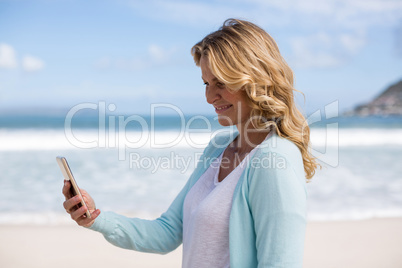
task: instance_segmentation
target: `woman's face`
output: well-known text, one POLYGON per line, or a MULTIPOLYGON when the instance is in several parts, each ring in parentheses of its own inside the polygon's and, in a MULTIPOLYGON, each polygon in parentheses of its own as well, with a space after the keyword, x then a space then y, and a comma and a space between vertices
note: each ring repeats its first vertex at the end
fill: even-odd
POLYGON ((206 87, 205 95, 208 103, 213 105, 218 116, 219 123, 223 126, 235 125, 239 128, 241 126, 245 127, 245 124, 249 124, 248 129, 251 125, 251 122, 247 122, 250 117, 251 109, 247 103, 247 94, 244 90, 240 90, 234 93, 231 93, 224 84, 213 75, 209 67, 208 57, 202 56, 200 60, 200 65, 202 73, 202 78, 206 87))

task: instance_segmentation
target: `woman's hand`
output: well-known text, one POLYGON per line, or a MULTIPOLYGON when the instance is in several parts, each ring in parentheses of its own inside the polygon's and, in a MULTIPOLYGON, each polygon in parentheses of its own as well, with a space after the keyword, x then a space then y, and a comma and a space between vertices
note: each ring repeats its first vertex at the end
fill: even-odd
POLYGON ((80 190, 83 199, 87 206, 87 207, 83 206, 79 208, 76 206, 81 202, 81 198, 79 195, 73 196, 70 191, 71 186, 70 182, 65 180, 62 192, 66 199, 63 205, 67 213, 70 214, 72 219, 77 222, 78 225, 85 227, 90 227, 100 213, 100 210, 96 208, 94 200, 91 197, 85 190, 81 189, 80 190), (88 209, 91 215, 91 218, 87 218, 85 213, 88 209))

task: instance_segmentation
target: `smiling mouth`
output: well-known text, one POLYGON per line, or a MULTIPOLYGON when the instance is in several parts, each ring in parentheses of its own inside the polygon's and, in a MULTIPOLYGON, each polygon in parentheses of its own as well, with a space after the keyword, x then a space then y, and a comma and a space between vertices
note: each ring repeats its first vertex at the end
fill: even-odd
POLYGON ((223 106, 215 107, 215 110, 218 114, 223 112, 227 110, 233 106, 234 105, 225 105, 223 106))

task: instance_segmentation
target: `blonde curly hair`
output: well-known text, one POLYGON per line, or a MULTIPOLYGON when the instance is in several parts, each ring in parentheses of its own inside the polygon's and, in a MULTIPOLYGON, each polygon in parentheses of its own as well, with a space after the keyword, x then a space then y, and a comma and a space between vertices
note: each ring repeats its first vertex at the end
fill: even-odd
POLYGON ((255 129, 274 129, 278 135, 292 141, 301 151, 307 181, 313 177, 316 169, 319 165, 310 152, 310 132, 308 124, 303 115, 296 106, 294 98, 294 91, 298 91, 293 87, 293 72, 284 60, 274 39, 265 31, 251 22, 235 19, 227 19, 219 30, 208 35, 201 41, 192 47, 191 53, 197 66, 200 66, 201 57, 206 55, 212 73, 233 92, 244 90, 248 94, 250 108, 252 108, 250 116, 255 129))

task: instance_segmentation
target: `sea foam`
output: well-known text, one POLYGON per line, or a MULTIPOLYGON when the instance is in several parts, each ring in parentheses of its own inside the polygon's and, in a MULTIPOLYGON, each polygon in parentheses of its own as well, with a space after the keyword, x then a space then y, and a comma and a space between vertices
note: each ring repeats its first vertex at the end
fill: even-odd
MULTIPOLYGON (((93 129, 74 131, 74 136, 67 136, 63 129, 0 129, 0 151, 42 150, 78 149, 105 148, 118 148, 122 146, 135 149, 142 148, 170 148, 175 147, 200 149, 205 147, 211 139, 216 133, 195 133, 171 131, 161 131, 153 133, 149 132, 127 131, 124 133, 115 133, 112 135, 104 135, 93 129)), ((402 146, 402 129, 389 129, 345 128, 335 129, 313 128, 311 131, 311 142, 313 146, 322 147, 370 146, 393 145, 402 146)))

